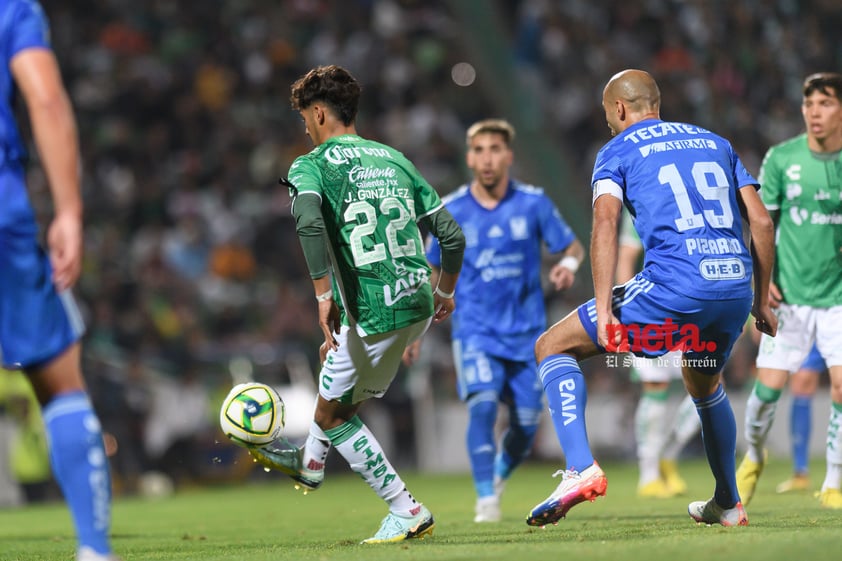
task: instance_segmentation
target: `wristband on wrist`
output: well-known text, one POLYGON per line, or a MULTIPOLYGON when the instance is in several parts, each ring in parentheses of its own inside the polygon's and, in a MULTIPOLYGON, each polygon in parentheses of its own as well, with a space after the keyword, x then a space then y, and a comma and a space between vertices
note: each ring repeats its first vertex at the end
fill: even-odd
POLYGON ((576 257, 572 256, 565 256, 560 260, 558 264, 563 267, 566 268, 575 274, 580 266, 580 261, 576 257))
POLYGON ((455 291, 448 293, 443 291, 437 286, 435 289, 435 293, 441 297, 446 299, 450 299, 454 297, 454 295, 455 291))
POLYGON ((321 302, 332 299, 333 296, 332 289, 316 296, 316 301, 321 302))

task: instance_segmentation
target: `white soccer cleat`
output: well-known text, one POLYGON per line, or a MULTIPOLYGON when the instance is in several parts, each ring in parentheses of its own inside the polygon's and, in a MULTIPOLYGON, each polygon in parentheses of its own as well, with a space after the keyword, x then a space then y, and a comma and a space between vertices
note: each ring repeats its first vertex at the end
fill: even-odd
POLYGON ((91 548, 83 545, 77 552, 77 561, 121 561, 121 559, 112 553, 106 554, 102 554, 98 553, 91 548))
POLYGON ((688 513, 697 523, 710 525, 717 524, 728 527, 735 526, 748 526, 748 521, 746 513, 741 503, 737 502, 734 507, 726 509, 717 504, 713 498, 707 501, 699 501, 693 502, 688 505, 688 513))
POLYGON ((474 522, 477 523, 490 523, 501 522, 502 516, 499 500, 496 496, 491 496, 489 497, 483 497, 478 499, 476 504, 474 522))
POLYGON ((373 537, 363 540, 362 544, 375 544, 394 543, 414 538, 423 539, 428 535, 432 535, 435 524, 432 514, 425 506, 419 504, 418 511, 415 515, 408 517, 399 516, 391 512, 384 518, 378 531, 373 537))
POLYGON ((303 487, 305 494, 320 487, 324 479, 324 468, 316 470, 307 469, 302 463, 302 448, 296 446, 284 438, 280 437, 271 443, 261 446, 252 446, 247 449, 254 459, 266 468, 279 471, 287 475, 297 483, 296 488, 303 487))
POLYGON ((597 497, 605 495, 607 488, 607 479, 603 471, 595 461, 591 466, 580 473, 574 470, 558 470, 552 477, 562 475, 562 481, 551 495, 543 502, 532 509, 526 520, 527 524, 533 526, 544 526, 549 523, 556 524, 574 506, 587 500, 593 502, 597 497))

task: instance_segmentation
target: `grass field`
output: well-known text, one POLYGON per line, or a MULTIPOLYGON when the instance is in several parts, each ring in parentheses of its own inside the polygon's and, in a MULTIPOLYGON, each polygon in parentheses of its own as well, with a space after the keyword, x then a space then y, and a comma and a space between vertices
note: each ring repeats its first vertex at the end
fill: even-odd
MULTIPOLYGON (((749 512, 749 528, 698 527, 686 514, 687 501, 710 497, 713 483, 703 460, 682 463, 682 472, 691 486, 690 498, 642 501, 635 499, 636 469, 633 464, 604 464, 609 480, 608 496, 576 507, 558 525, 532 529, 524 523, 525 513, 553 490, 557 481, 550 478, 555 466, 531 463, 517 471, 503 498, 504 519, 501 523, 478 525, 472 522, 474 497, 469 475, 423 475, 407 472, 402 475, 412 491, 432 509, 437 523, 433 537, 384 546, 363 546, 357 544, 374 533, 387 509, 357 476, 330 474, 322 489, 305 497, 279 475, 276 481, 184 491, 165 499, 119 498, 114 505, 113 544, 124 560, 247 560, 448 561, 453 560, 558 561, 646 561, 654 559, 764 561, 787 560, 810 561, 839 560, 842 512, 822 509, 811 495, 775 495, 773 486, 787 476, 788 464, 773 461, 767 468, 749 512)), ((0 561, 72 561, 74 545, 69 516, 61 504, 0 511, 0 561)), ((823 461, 812 465, 816 486, 824 473, 823 461)))

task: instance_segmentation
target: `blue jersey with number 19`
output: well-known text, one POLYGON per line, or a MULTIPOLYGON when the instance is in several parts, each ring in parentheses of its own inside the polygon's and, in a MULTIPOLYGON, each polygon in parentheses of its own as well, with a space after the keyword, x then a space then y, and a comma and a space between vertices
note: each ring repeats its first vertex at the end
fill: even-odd
POLYGON ((689 297, 706 300, 736 299, 751 295, 752 260, 743 238, 742 222, 737 201, 737 189, 751 184, 759 189, 757 180, 750 175, 727 140, 696 125, 650 119, 631 126, 608 142, 597 155, 592 180, 594 196, 607 192, 618 195, 617 186, 621 189, 625 204, 633 217, 645 251, 643 277, 689 297))

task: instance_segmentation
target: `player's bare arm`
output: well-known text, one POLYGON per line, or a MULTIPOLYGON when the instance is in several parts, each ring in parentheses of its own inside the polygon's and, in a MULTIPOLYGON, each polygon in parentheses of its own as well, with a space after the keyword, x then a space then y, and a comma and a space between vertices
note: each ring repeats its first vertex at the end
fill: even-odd
MULTIPOLYGON (((783 300, 783 296, 778 286, 774 281, 770 280, 769 287, 769 303, 772 309, 778 308, 783 300)), ((778 227, 780 215, 780 210, 770 210, 769 213, 774 225, 776 233, 778 227)))
MULTIPOLYGON (((619 323, 612 311, 612 291, 615 275, 618 251, 618 226, 621 218, 622 208, 622 202, 613 195, 602 195, 595 200, 593 210, 593 228, 591 240, 591 261, 597 317, 597 331, 599 344, 604 347, 608 345, 607 325, 619 323)), ((614 343, 619 343, 620 331, 616 330, 614 343)))
POLYGON ((619 285, 625 283, 633 278, 637 271, 637 264, 639 257, 642 252, 642 247, 624 244, 620 244, 618 251, 618 259, 616 273, 616 281, 619 285))
POLYGON ((574 240, 563 252, 560 260, 550 269, 549 278, 556 291, 566 290, 572 286, 575 280, 575 275, 585 255, 584 247, 578 240, 574 240))
POLYGON ((320 278, 312 279, 318 305, 318 318, 319 326, 322 331, 325 338, 324 344, 328 350, 335 350, 339 347, 334 335, 340 332, 341 323, 339 310, 337 305, 333 298, 333 293, 329 275, 320 278))
POLYGON ((54 218, 49 228, 47 236, 55 286, 60 290, 67 289, 75 283, 81 271, 82 251, 82 222, 83 206, 80 191, 80 174, 77 129, 74 115, 67 93, 63 86, 57 62, 53 53, 45 49, 24 49, 11 60, 11 70, 26 103, 34 139, 50 186, 54 208, 54 218))
POLYGON ((754 300, 752 308, 752 314, 755 318, 755 324, 758 330, 768 334, 774 336, 777 330, 777 316, 773 313, 769 303, 771 275, 774 262, 775 248, 775 230, 774 223, 753 185, 748 185, 738 190, 741 211, 748 222, 751 235, 751 251, 754 268, 754 300))

